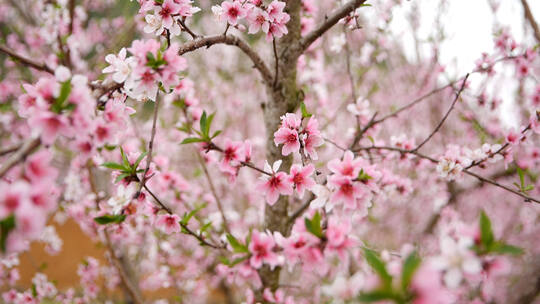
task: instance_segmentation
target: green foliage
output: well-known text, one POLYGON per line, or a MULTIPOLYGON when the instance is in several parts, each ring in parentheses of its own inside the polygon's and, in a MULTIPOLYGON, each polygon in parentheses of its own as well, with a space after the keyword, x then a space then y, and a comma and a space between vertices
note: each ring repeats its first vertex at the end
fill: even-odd
POLYGON ((306 218, 304 220, 306 229, 311 233, 317 237, 322 239, 324 236, 322 229, 321 222, 321 216, 319 212, 317 211, 314 215, 312 219, 306 218))
POLYGON ((122 222, 126 219, 126 215, 115 215, 107 214, 102 216, 96 217, 94 219, 95 222, 101 225, 114 224, 112 223, 117 224, 122 222))
POLYGON ((357 177, 357 180, 362 182, 366 182, 373 178, 373 177, 369 175, 362 169, 361 169, 357 177))
POLYGON ((67 110, 71 110, 74 109, 75 105, 73 104, 68 103, 68 99, 71 92, 72 87, 71 84, 71 80, 70 80, 63 82, 61 86, 59 96, 56 98, 51 107, 51 111, 57 114, 67 110))
POLYGON ((518 189, 521 192, 525 194, 534 189, 534 185, 531 184, 527 185, 525 183, 525 176, 524 178, 525 173, 521 168, 517 167, 517 172, 520 180, 520 184, 514 183, 514 184, 518 189))
POLYGON ((146 171, 143 169, 138 169, 140 163, 144 158, 147 154, 147 152, 143 152, 137 159, 133 164, 130 163, 122 148, 120 148, 121 155, 122 159, 122 163, 106 162, 102 164, 102 166, 110 169, 120 171, 120 175, 117 176, 115 183, 129 177, 133 177, 136 181, 137 178, 137 174, 146 171))
POLYGON ((301 102, 300 105, 301 112, 302 114, 302 118, 308 118, 312 116, 314 115, 310 113, 307 110, 306 106, 304 102, 301 102))
POLYGON ((15 229, 16 225, 15 221, 15 217, 13 214, 9 216, 0 221, 0 248, 3 253, 5 253, 6 249, 6 243, 9 232, 15 229))
POLYGON ((183 140, 180 144, 187 144, 201 142, 205 142, 209 143, 223 131, 219 130, 210 135, 210 131, 212 122, 215 116, 215 113, 209 115, 204 111, 200 119, 200 131, 194 130, 199 137, 190 137, 183 140))
POLYGON ((249 253, 248 246, 241 243, 231 234, 227 234, 227 239, 232 248, 235 253, 249 253))
POLYGON ((492 225, 491 221, 487 215, 483 210, 480 215, 479 223, 480 231, 480 243, 473 246, 473 248, 479 255, 494 254, 499 254, 501 255, 506 254, 515 255, 519 255, 523 254, 523 249, 506 243, 501 240, 496 240, 492 230, 492 225))

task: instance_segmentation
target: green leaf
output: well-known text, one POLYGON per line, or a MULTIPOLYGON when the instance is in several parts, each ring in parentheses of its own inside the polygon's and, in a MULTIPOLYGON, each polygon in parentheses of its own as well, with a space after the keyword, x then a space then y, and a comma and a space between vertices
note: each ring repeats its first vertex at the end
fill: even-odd
POLYGON ((200 119, 199 126, 200 124, 200 131, 202 135, 203 136, 207 135, 204 131, 207 127, 207 115, 206 111, 203 111, 203 113, 200 119))
POLYGON ((209 116, 208 116, 204 131, 203 129, 202 131, 205 136, 209 137, 209 134, 212 122, 215 116, 215 113, 213 113, 209 116))
POLYGON ((248 247, 247 246, 242 244, 231 234, 227 234, 227 239, 232 248, 233 248, 234 252, 239 253, 249 253, 248 247))
POLYGON ((59 95, 54 102, 51 108, 52 111, 58 114, 59 113, 63 110, 65 106, 65 102, 66 102, 70 94, 72 88, 71 85, 71 81, 69 80, 67 81, 62 83, 59 95))
POLYGON ((361 169, 358 175, 357 180, 364 182, 368 181, 369 180, 374 178, 372 177, 365 172, 363 171, 365 170, 361 169))
POLYGON ((306 228, 308 231, 319 238, 323 238, 324 236, 321 225, 321 216, 319 212, 317 211, 314 215, 312 219, 306 218, 304 220, 306 228))
POLYGON ((401 283, 403 291, 406 291, 409 286, 410 283, 414 274, 418 268, 421 262, 420 258, 416 252, 413 252, 408 256, 404 262, 403 267, 401 281, 401 283))
POLYGON ((215 138, 216 137, 223 132, 220 130, 216 131, 211 137, 211 139, 215 138))
POLYGON ((121 157, 122 157, 123 165, 127 168, 131 168, 131 164, 130 164, 128 159, 125 153, 122 148, 123 147, 120 147, 121 157))
POLYGON ((127 177, 132 176, 132 174, 130 173, 124 173, 120 174, 120 175, 116 177, 115 182, 116 183, 122 180, 127 177))
POLYGON ((95 222, 101 225, 104 225, 114 223, 120 223, 124 221, 126 217, 126 215, 115 215, 107 214, 102 216, 96 217, 94 219, 95 222))
POLYGON ((134 164, 133 163, 132 169, 135 170, 139 167, 138 166, 140 163, 148 153, 149 152, 143 152, 137 159, 134 164))
POLYGON ((312 116, 312 114, 310 114, 307 110, 306 106, 304 102, 301 102, 300 107, 302 115, 302 118, 308 118, 312 116))
POLYGON ((374 290, 376 291, 371 291, 366 293, 362 293, 358 296, 358 300, 362 302, 378 302, 384 300, 390 300, 395 298, 395 297, 391 291, 387 290, 374 290))
POLYGON ((491 252, 502 254, 519 255, 523 254, 525 252, 522 248, 500 242, 495 242, 497 243, 494 243, 490 251, 491 252))
POLYGON ((186 225, 188 224, 190 219, 198 212, 207 206, 207 204, 202 204, 202 205, 196 208, 188 213, 185 214, 180 222, 181 224, 186 225))
POLYGON ((181 144, 187 144, 201 142, 205 142, 205 140, 201 138, 189 137, 191 138, 187 138, 182 141, 181 144))
POLYGON ((115 170, 128 171, 129 169, 130 168, 126 168, 122 165, 117 163, 111 162, 106 162, 101 165, 102 166, 111 169, 115 170))
POLYGON ((489 218, 485 213, 486 212, 482 211, 480 217, 480 225, 481 239, 482 243, 485 247, 486 248, 490 248, 491 245, 494 241, 494 237, 492 229, 491 222, 489 218))
POLYGON ((364 255, 367 262, 371 267, 379 276, 385 287, 389 287, 391 284, 392 278, 388 272, 387 272, 385 264, 379 257, 376 252, 367 248, 364 248, 364 255))
POLYGON ((15 220, 15 216, 13 214, 9 216, 0 221, 0 248, 3 253, 5 253, 6 249, 6 243, 9 232, 15 228, 16 226, 15 220))
POLYGON ((524 176, 524 171, 519 167, 517 167, 517 172, 519 176, 520 180, 521 187, 519 188, 523 189, 525 187, 524 176))

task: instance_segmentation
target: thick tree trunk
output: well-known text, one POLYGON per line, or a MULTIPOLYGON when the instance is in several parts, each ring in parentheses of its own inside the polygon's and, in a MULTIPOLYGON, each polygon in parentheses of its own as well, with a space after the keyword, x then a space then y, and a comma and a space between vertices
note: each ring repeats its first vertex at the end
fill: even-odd
MULTIPOLYGON (((273 135, 280 125, 280 117, 286 113, 294 111, 299 105, 297 83, 296 75, 297 71, 296 67, 298 58, 297 52, 293 52, 293 46, 300 40, 300 20, 301 0, 290 0, 286 2, 286 11, 291 18, 287 25, 289 33, 277 42, 278 66, 278 78, 276 84, 267 84, 267 90, 268 100, 263 109, 267 138, 266 146, 267 150, 267 159, 270 164, 278 160, 283 160, 281 170, 288 172, 292 164, 292 156, 285 157, 281 155, 281 149, 274 144, 273 135)), ((273 206, 267 205, 265 211, 265 229, 272 231, 278 231, 284 235, 288 233, 288 197, 282 195, 273 206)), ((278 268, 271 270, 266 266, 259 271, 264 287, 269 287, 273 290, 277 289, 279 285, 279 279, 280 269, 278 268)))

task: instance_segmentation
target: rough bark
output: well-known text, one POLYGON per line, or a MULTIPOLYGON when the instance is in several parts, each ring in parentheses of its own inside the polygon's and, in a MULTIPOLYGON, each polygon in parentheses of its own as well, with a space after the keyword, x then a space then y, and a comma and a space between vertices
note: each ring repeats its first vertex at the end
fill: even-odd
MULTIPOLYGON (((281 155, 281 149, 274 144, 273 137, 274 132, 278 129, 280 122, 280 117, 286 113, 294 111, 299 106, 297 83, 296 77, 297 73, 297 60, 300 55, 296 52, 291 52, 291 46, 295 44, 300 38, 300 20, 301 0, 290 0, 286 2, 286 12, 292 17, 288 24, 288 34, 277 41, 278 67, 278 78, 275 86, 272 82, 267 83, 268 102, 263 106, 264 120, 267 136, 266 149, 267 147, 267 158, 270 164, 282 158, 281 170, 288 172, 292 163, 292 156, 285 157, 281 155)), ((267 205, 265 211, 265 229, 272 231, 278 231, 285 235, 287 234, 288 226, 288 197, 282 195, 273 206, 267 205)), ((277 289, 279 285, 279 281, 280 267, 273 270, 267 267, 263 267, 260 271, 260 276, 264 286, 269 287, 273 290, 277 289)))

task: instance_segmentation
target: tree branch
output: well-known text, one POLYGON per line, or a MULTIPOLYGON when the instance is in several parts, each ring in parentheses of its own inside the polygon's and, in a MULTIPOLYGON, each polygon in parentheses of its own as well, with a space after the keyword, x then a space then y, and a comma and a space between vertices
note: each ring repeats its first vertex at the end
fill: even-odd
POLYGON ((223 44, 236 46, 242 50, 252 61, 255 67, 260 73, 264 81, 268 84, 272 84, 273 79, 272 74, 261 57, 244 41, 240 38, 236 36, 232 35, 218 35, 214 36, 209 36, 195 39, 182 45, 179 50, 179 54, 182 55, 186 53, 191 52, 203 47, 209 47, 215 44, 223 44))
POLYGON ((22 64, 32 68, 52 74, 54 74, 54 71, 46 65, 47 64, 37 62, 31 59, 30 59, 18 54, 12 50, 6 47, 7 46, 0 45, 0 52, 4 53, 22 64))
POLYGON ((35 138, 31 138, 25 143, 9 158, 2 165, 0 169, 0 178, 4 176, 7 172, 19 162, 25 159, 29 155, 40 145, 41 141, 39 137, 35 138))
MULTIPOLYGON (((515 190, 507 186, 498 183, 490 179, 477 174, 467 169, 461 170, 466 174, 476 178, 482 182, 484 182, 500 188, 510 192, 523 198, 525 201, 530 202, 540 203, 540 199, 537 199, 515 190)), ((355 152, 363 150, 367 151, 372 150, 385 150, 394 151, 407 154, 412 154, 424 159, 426 159, 434 163, 438 163, 437 160, 429 156, 420 153, 414 150, 408 150, 395 147, 385 146, 371 146, 367 147, 363 147, 355 150, 355 152)))
POLYGON ((336 11, 329 17, 326 17, 325 21, 299 41, 299 50, 301 54, 314 42, 326 32, 330 29, 342 19, 352 12, 358 7, 365 3, 367 0, 351 0, 336 11))
POLYGON ((534 35, 538 43, 540 43, 540 29, 538 25, 535 20, 531 10, 526 0, 521 0, 522 6, 523 6, 525 19, 528 21, 532 28, 534 33, 534 35))
POLYGON ((429 135, 426 139, 420 143, 417 147, 413 149, 413 151, 417 151, 429 141, 440 129, 452 111, 454 107, 465 87, 468 78, 470 74, 467 74, 465 77, 459 90, 456 94, 456 96, 450 107, 439 123, 436 127, 429 135))

